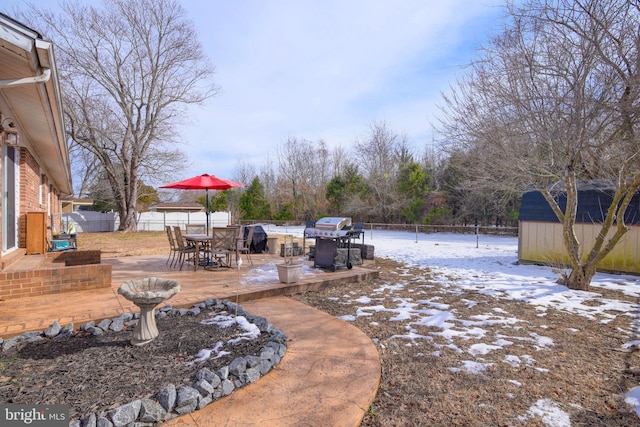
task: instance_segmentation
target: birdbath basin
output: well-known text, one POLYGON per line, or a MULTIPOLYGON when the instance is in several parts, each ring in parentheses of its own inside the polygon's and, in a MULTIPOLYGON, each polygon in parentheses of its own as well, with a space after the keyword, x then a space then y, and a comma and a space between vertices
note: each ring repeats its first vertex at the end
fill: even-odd
POLYGON ((168 280, 152 277, 139 280, 134 280, 125 282, 118 288, 118 293, 128 300, 131 301, 140 308, 140 317, 139 321, 134 328, 131 342, 133 345, 140 346, 144 345, 156 338, 159 334, 156 324, 154 310, 157 305, 167 300, 180 291, 180 286, 176 280, 168 280))

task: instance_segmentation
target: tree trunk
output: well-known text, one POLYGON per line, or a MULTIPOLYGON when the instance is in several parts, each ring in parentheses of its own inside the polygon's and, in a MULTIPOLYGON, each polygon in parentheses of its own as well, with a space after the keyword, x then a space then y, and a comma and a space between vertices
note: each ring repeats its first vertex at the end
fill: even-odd
POLYGON ((135 209, 127 207, 120 214, 120 222, 119 226, 118 231, 133 232, 137 231, 137 227, 136 214, 135 209))
POLYGON ((565 285, 569 288, 575 290, 579 290, 588 291, 590 283, 593 277, 596 273, 595 265, 583 265, 585 266, 574 267, 568 277, 565 276, 560 282, 565 285))

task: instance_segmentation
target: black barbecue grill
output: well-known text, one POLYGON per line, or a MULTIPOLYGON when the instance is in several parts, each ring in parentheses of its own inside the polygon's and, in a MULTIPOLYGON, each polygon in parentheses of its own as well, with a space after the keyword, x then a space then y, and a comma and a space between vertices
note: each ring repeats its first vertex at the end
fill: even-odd
POLYGON ((305 228, 304 233, 306 237, 315 238, 314 263, 314 267, 326 268, 335 271, 340 267, 352 268, 351 257, 351 242, 355 235, 358 235, 363 231, 359 230, 351 230, 351 218, 345 217, 326 217, 316 221, 314 228, 305 228), (336 258, 340 248, 347 248, 347 254, 345 263, 338 263, 336 258))

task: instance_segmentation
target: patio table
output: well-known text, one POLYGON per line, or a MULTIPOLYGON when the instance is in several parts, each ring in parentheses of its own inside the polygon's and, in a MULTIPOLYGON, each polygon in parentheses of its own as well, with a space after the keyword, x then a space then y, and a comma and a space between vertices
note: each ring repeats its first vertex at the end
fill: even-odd
POLYGON ((203 249, 206 245, 211 246, 212 241, 213 237, 211 235, 203 234, 185 234, 184 236, 187 241, 191 244, 195 245, 196 248, 194 260, 194 271, 198 271, 197 270, 199 263, 199 258, 201 250, 201 245, 203 249))
POLYGON ((230 255, 235 249, 235 236, 237 233, 234 228, 211 228, 212 234, 185 234, 185 238, 190 244, 194 244, 196 248, 194 260, 194 271, 196 271, 200 262, 200 252, 205 250, 208 252, 207 257, 207 264, 205 268, 210 266, 221 267, 231 267, 230 262, 230 255))

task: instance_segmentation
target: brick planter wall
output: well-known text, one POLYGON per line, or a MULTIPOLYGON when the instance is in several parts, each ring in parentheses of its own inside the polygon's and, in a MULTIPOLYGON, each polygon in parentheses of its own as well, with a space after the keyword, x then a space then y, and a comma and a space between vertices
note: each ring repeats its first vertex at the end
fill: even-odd
POLYGON ((51 253, 47 254, 47 265, 41 269, 26 271, 0 272, 0 299, 5 300, 32 296, 36 296, 111 287, 112 268, 111 264, 100 264, 100 251, 79 251, 75 252, 51 253), (65 266, 55 266, 63 262, 65 266), (86 265, 76 265, 82 262, 86 265))
POLYGON ((56 252, 47 252, 46 257, 47 263, 63 263, 67 266, 87 265, 94 264, 101 264, 101 250, 84 250, 82 251, 56 252))

